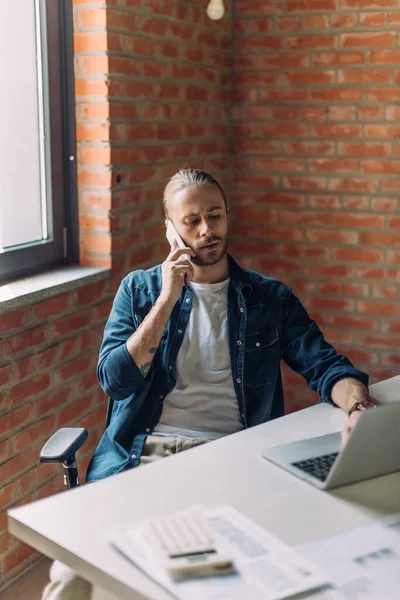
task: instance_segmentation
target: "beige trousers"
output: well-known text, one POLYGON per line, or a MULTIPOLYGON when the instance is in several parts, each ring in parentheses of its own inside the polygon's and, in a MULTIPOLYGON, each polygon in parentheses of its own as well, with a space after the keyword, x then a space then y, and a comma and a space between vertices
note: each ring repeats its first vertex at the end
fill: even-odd
MULTIPOLYGON (((101 592, 96 597, 91 584, 80 577, 70 568, 58 561, 55 561, 50 568, 50 582, 43 591, 42 600, 100 600, 101 592)), ((203 444, 209 440, 201 438, 189 438, 181 436, 172 437, 168 436, 157 436, 151 435, 146 437, 144 444, 139 466, 141 466, 203 444)), ((111 598, 108 594, 107 598, 111 598)))

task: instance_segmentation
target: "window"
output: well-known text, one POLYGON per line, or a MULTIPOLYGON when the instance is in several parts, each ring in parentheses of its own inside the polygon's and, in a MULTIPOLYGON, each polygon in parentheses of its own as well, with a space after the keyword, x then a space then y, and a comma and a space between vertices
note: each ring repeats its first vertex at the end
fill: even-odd
POLYGON ((77 220, 73 67, 72 20, 71 0, 19 0, 2 3, 0 23, 0 62, 2 74, 0 84, 0 279, 4 280, 35 272, 46 267, 77 261, 77 220))

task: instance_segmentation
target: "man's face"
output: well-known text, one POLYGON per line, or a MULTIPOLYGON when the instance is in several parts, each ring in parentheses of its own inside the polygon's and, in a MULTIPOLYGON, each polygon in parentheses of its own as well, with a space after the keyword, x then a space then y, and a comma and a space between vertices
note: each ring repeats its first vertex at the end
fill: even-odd
POLYGON ((226 256, 229 240, 229 218, 221 192, 213 185, 204 185, 199 187, 194 185, 177 192, 168 200, 168 214, 185 243, 196 252, 196 257, 191 259, 196 266, 208 266, 216 264, 226 256))

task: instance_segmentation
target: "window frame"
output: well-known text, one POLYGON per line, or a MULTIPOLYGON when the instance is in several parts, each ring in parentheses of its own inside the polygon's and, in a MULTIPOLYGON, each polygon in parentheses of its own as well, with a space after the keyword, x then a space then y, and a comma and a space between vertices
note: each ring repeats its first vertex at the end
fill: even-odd
POLYGON ((49 174, 49 169, 45 167, 47 213, 49 221, 48 229, 52 238, 0 253, 0 282, 11 280, 57 266, 79 262, 77 185, 76 170, 75 103, 73 62, 73 29, 72 0, 37 0, 40 23, 41 62, 44 75, 43 118, 49 132, 50 147, 45 148, 45 165, 51 164, 51 178, 49 174))

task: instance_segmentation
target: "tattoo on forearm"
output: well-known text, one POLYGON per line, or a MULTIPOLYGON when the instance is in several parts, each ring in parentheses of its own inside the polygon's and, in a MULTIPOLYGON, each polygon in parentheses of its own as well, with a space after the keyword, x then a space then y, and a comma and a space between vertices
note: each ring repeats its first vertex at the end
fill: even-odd
POLYGON ((145 378, 151 367, 151 362, 147 362, 140 366, 139 370, 140 370, 141 373, 145 378))
POLYGON ((156 347, 153 347, 149 349, 149 353, 154 354, 156 353, 157 349, 156 347))

